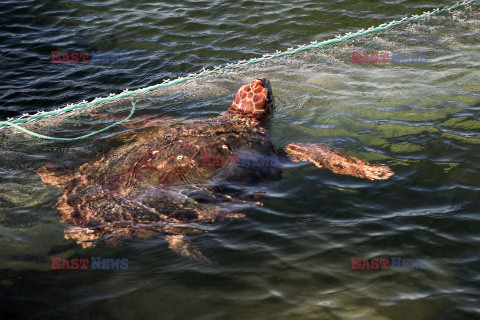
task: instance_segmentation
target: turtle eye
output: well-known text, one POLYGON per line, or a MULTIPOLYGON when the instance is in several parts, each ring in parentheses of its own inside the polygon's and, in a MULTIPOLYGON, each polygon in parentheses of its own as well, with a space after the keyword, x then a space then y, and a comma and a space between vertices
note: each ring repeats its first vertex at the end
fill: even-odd
POLYGON ((184 156, 180 155, 176 158, 179 160, 183 159, 183 157, 184 156))
POLYGON ((225 149, 229 149, 227 145, 225 144, 221 146, 223 147, 221 148, 225 149))

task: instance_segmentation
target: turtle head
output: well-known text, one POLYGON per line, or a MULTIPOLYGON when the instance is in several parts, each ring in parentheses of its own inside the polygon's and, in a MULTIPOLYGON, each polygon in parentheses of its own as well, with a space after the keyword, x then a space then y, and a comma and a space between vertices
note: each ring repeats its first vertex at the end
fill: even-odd
POLYGON ((243 118, 252 118, 263 121, 271 114, 274 108, 274 99, 271 87, 270 82, 267 78, 255 79, 252 83, 243 86, 239 89, 233 102, 230 108, 227 112, 231 115, 243 118))

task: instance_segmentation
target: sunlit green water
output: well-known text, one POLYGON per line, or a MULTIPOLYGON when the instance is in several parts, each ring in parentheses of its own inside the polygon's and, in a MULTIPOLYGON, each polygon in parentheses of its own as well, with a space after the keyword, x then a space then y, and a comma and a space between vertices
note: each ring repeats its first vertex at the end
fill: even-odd
MULTIPOLYGON (((178 256, 169 250, 163 237, 130 241, 118 246, 101 245, 86 250, 63 237, 64 226, 59 223, 54 206, 62 192, 41 182, 34 170, 50 160, 74 167, 96 158, 114 145, 104 139, 126 129, 119 128, 83 142, 67 143, 33 140, 9 130, 1 130, 0 240, 2 249, 0 258, 1 316, 6 319, 22 318, 37 319, 472 319, 479 318, 479 212, 480 170, 479 5, 471 8, 326 49, 311 51, 161 90, 139 97, 138 114, 156 114, 187 118, 212 117, 227 109, 238 87, 260 76, 270 77, 278 105, 270 124, 272 139, 279 148, 296 141, 321 142, 340 147, 356 157, 388 164, 397 173, 391 180, 375 183, 332 174, 309 165, 292 165, 284 168, 282 181, 262 187, 267 189, 264 205, 247 210, 245 218, 217 224, 210 232, 192 237, 205 255, 216 263, 208 264, 178 256), (428 63, 404 64, 351 64, 351 50, 428 52, 428 63), (51 270, 50 257, 74 258, 128 258, 128 270, 51 270), (398 257, 429 260, 427 270, 351 270, 351 257, 387 258, 398 257)), ((400 1, 385 3, 338 1, 321 4, 305 1, 294 6, 288 3, 246 1, 236 4, 194 1, 186 3, 117 4, 30 3, 31 12, 37 14, 38 29, 21 29, 12 22, 10 28, 29 44, 31 65, 14 59, 7 49, 24 50, 18 39, 3 47, 11 64, 9 86, 1 92, 11 111, 45 109, 131 87, 155 84, 161 79, 199 70, 201 66, 221 64, 298 44, 325 38, 439 6, 448 2, 400 1), (69 50, 127 50, 135 59, 121 67, 112 65, 51 65, 49 52, 54 45, 69 50)), ((76 136, 104 126, 109 120, 93 120, 80 111, 73 114, 26 125, 48 135, 76 136)), ((94 112, 127 114, 129 100, 100 107, 94 112)), ((28 20, 20 9, 10 9, 12 18, 28 20)))

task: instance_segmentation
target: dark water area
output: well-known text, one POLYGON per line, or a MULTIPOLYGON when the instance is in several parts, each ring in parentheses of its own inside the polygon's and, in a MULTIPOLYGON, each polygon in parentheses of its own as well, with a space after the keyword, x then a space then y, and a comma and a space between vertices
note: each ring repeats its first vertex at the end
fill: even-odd
MULTIPOLYGON (((63 192, 41 181, 35 169, 53 161, 75 169, 119 146, 111 138, 132 129, 120 126, 85 140, 67 142, 36 139, 8 127, 0 130, 0 319, 416 319, 480 319, 480 3, 434 17, 335 45, 224 72, 136 96, 138 115, 155 115, 186 119, 214 117, 228 108, 239 86, 263 75, 271 80, 277 106, 268 126, 273 144, 280 150, 291 142, 316 142, 342 148, 346 153, 371 162, 386 164, 396 172, 389 180, 375 182, 335 174, 306 163, 289 163, 283 166, 282 180, 248 185, 262 192, 262 205, 244 208, 245 217, 208 226, 208 232, 190 236, 211 263, 182 257, 170 250, 163 234, 149 239, 131 239, 115 246, 104 242, 88 249, 65 237, 55 206, 63 192), (54 257, 69 259, 127 259, 128 269, 51 270, 54 257), (351 51, 424 54, 426 62, 352 63, 351 51), (388 259, 388 268, 361 269, 367 262, 351 263, 355 257, 372 261, 388 259), (399 258, 411 264, 394 268, 399 258)), ((150 2, 118 1, 3 1, 0 5, 0 98, 0 119, 61 107, 65 105, 151 85, 212 66, 222 65, 376 25, 453 3, 449 1, 336 1, 190 1, 150 2), (111 54, 124 60, 115 62, 89 57, 87 63, 52 63, 52 51, 111 54)), ((130 99, 121 99, 82 110, 21 124, 33 131, 52 136, 76 137, 102 128, 127 115, 131 107, 130 99), (108 116, 91 118, 90 113, 108 116)))

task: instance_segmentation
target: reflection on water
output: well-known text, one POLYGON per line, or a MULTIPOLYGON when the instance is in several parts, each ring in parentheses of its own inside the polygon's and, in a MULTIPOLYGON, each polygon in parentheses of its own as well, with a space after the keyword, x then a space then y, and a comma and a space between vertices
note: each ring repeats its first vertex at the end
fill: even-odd
MULTIPOLYGON (((327 49, 308 52, 161 90, 138 98, 139 114, 155 114, 187 118, 212 117, 227 109, 238 87, 261 75, 270 78, 277 103, 270 129, 273 141, 279 148, 295 141, 322 142, 339 147, 360 158, 389 165, 397 173, 389 181, 373 182, 337 175, 306 164, 292 164, 285 168, 282 180, 268 186, 264 206, 247 209, 245 218, 220 223, 207 233, 191 236, 202 252, 215 263, 209 264, 177 256, 168 249, 164 237, 132 240, 115 247, 105 245, 84 249, 65 239, 53 207, 61 194, 60 190, 42 183, 34 170, 50 160, 75 168, 116 146, 114 142, 104 139, 129 130, 120 127, 91 139, 73 143, 32 140, 9 129, 1 131, 0 183, 0 257, 1 315, 12 318, 14 311, 30 318, 149 319, 471 319, 479 317, 479 239, 480 144, 479 63, 480 59, 479 8, 477 4, 472 8, 327 49), (351 64, 351 50, 428 52, 429 62, 413 64, 351 64), (50 257, 128 259, 128 270, 50 270, 50 257), (428 269, 351 270, 351 257, 428 259, 428 269)), ((42 133, 63 136, 77 136, 104 126, 114 120, 89 118, 86 112, 79 112, 26 125, 42 133)), ((96 112, 123 116, 129 111, 129 100, 99 107, 96 112)))

